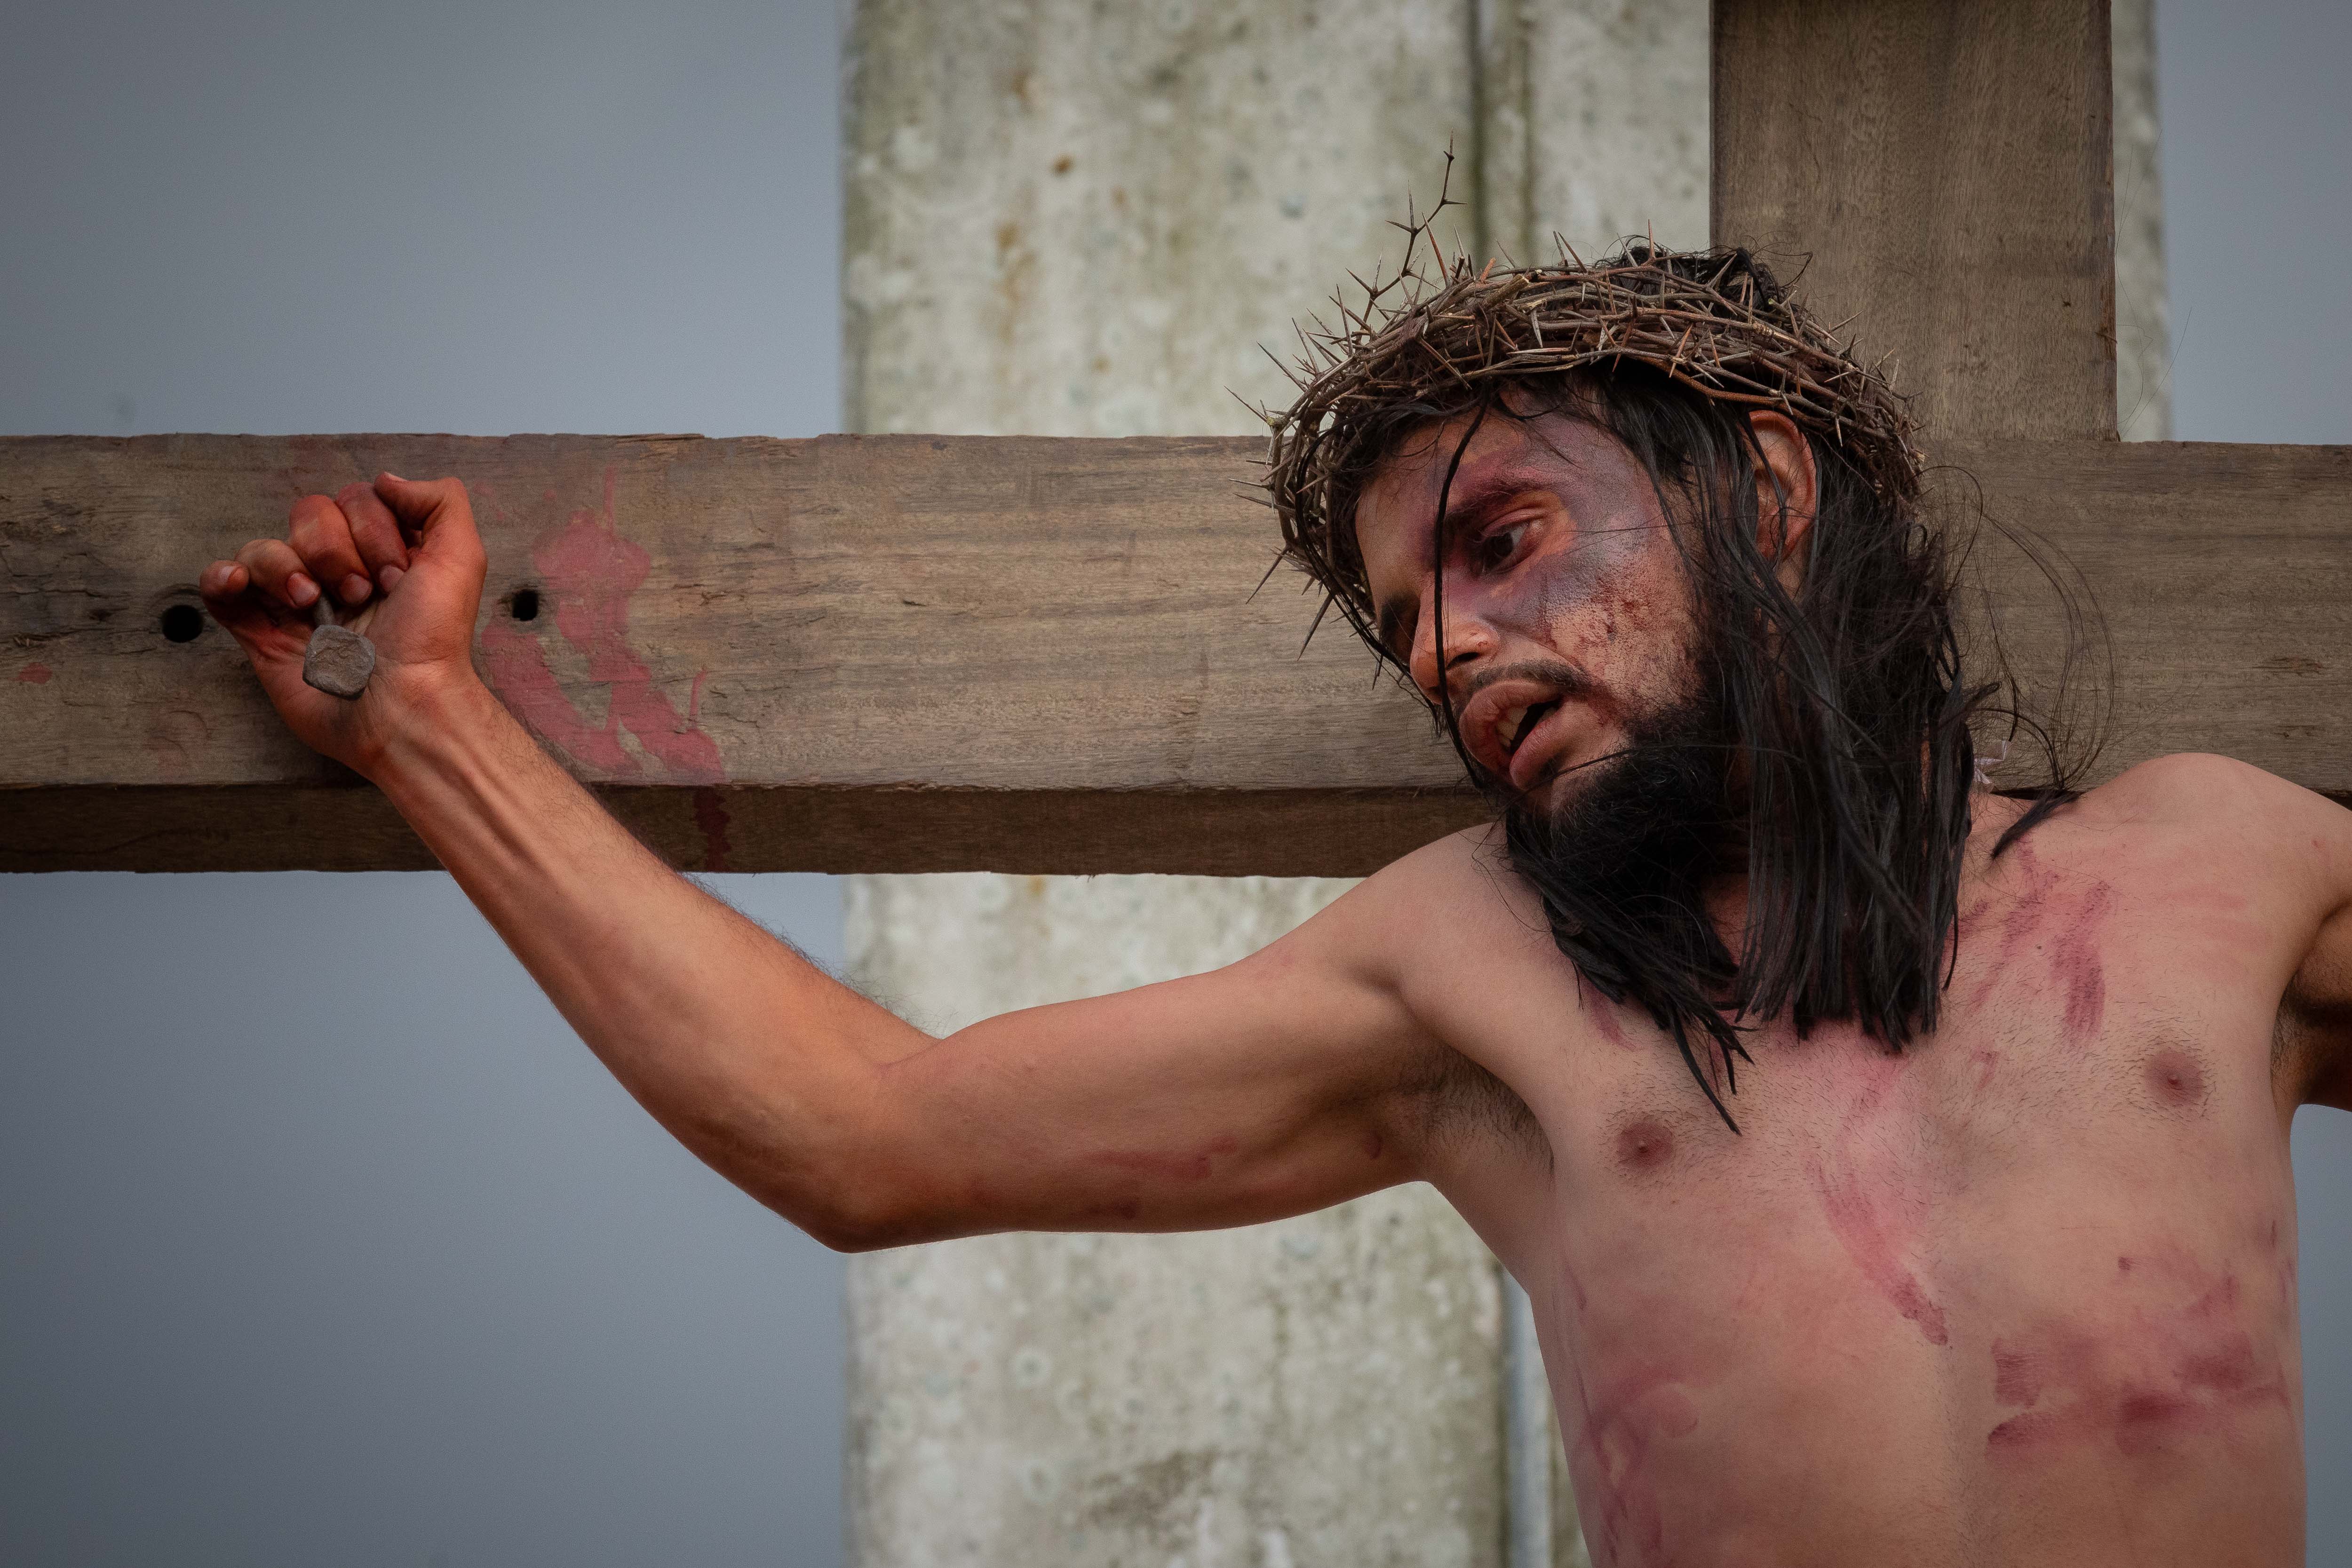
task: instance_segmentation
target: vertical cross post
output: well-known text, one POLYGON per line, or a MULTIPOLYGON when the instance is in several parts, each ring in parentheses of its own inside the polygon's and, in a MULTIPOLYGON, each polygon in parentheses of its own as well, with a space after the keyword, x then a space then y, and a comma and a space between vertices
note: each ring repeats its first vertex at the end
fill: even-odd
POLYGON ((2108 0, 1717 0, 1713 15, 1712 229, 1719 243, 1754 246, 1787 273, 1802 268, 1802 292, 1828 321, 1853 318, 1862 358, 1890 357, 1898 387, 1912 394, 1922 439, 2111 437, 2116 432, 2110 12, 2108 0))

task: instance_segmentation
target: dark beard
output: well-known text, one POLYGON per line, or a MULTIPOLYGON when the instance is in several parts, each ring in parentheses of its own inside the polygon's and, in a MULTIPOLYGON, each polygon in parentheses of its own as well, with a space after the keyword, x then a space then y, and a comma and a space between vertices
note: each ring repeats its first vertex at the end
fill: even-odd
POLYGON ((1683 1020, 1695 1017, 1713 1040, 1724 1088, 1732 1088, 1732 1058, 1745 1055, 1718 1008, 1737 974, 1736 963, 1707 915, 1704 896, 1707 882, 1745 867, 1745 813, 1739 797, 1737 739, 1716 679, 1701 679, 1695 695, 1630 727, 1626 752, 1585 768, 1558 808, 1548 811, 1519 796, 1500 800, 1508 862, 1541 898, 1556 943, 1590 983, 1612 1001, 1638 1004, 1673 1037, 1720 1113, 1731 1121, 1707 1073, 1701 1072, 1683 1020), (1660 987, 1662 973, 1686 977, 1686 990, 1660 987))

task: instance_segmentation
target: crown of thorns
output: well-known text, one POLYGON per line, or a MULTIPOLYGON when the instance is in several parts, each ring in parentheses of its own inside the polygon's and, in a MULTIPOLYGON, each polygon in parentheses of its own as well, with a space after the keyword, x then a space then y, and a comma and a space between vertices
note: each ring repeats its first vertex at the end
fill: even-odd
POLYGON ((1300 357, 1286 368, 1299 394, 1286 411, 1258 410, 1273 432, 1265 482, 1281 525, 1285 557, 1301 566, 1328 594, 1316 623, 1335 605, 1376 649, 1370 596, 1352 525, 1357 492, 1381 453, 1370 444, 1395 437, 1400 411, 1463 409, 1486 391, 1545 377, 1638 363, 1723 405, 1780 413, 1840 456, 1874 491, 1898 503, 1916 498, 1920 473, 1905 401, 1877 371, 1859 363, 1745 248, 1674 252, 1640 239, 1590 265, 1563 246, 1558 265, 1475 271, 1467 256, 1444 257, 1430 230, 1443 202, 1427 217, 1404 224, 1407 258, 1394 277, 1370 284, 1358 278, 1361 306, 1336 298, 1343 325, 1300 327, 1300 357))

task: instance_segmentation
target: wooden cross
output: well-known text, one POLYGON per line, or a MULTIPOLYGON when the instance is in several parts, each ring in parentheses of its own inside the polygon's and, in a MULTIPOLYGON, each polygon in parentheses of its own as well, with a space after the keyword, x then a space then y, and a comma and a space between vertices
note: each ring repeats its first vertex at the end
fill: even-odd
MULTIPOLYGON (((1313 607, 1284 575, 1253 595, 1274 550, 1270 517, 1245 499, 1260 444, 1234 439, 515 437, 183 436, 0 439, 0 870, 411 868, 433 862, 374 791, 294 743, 272 717, 232 643, 194 607, 200 564, 280 525, 289 499, 391 470, 462 476, 474 489, 491 558, 478 658, 493 689, 632 826, 682 867, 734 869, 1361 874, 1481 813, 1423 715, 1343 634, 1298 651, 1313 607)), ((2222 751, 2340 797, 2352 784, 2352 448, 2117 442, 2106 0, 1717 0, 1713 26, 1713 227, 1718 241, 1812 256, 1802 292, 1895 359, 1932 459, 1974 475, 1988 511, 2038 531, 2078 564, 2108 614, 2118 660, 2115 766, 2167 751, 2222 751)), ((2009 628, 2029 657, 2054 630, 2021 607, 2009 628)))

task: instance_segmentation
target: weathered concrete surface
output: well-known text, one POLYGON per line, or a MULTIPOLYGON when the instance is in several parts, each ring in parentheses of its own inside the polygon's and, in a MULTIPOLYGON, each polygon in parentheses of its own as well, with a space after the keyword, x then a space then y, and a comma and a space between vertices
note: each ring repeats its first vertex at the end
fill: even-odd
POLYGON ((2117 404, 2119 434, 2126 440, 2170 439, 2170 340, 2163 230, 2154 0, 2114 0, 2112 14, 2114 106, 2114 164, 2117 330, 2117 404))
POLYGON ((1449 141, 1466 153, 1471 136, 1470 0, 1155 0, 1135 5, 1052 0, 965 5, 940 0, 867 0, 857 8, 847 68, 844 257, 846 416, 864 431, 1037 435, 1259 434, 1263 429, 1233 395, 1282 402, 1286 385, 1259 349, 1290 342, 1292 321, 1319 307, 1347 273, 1401 248, 1388 220, 1436 193, 1449 141))
MULTIPOLYGON (((1354 268, 1399 248, 1388 219, 1437 190, 1446 144, 1470 142, 1470 7, 1420 0, 1112 5, 1052 0, 970 6, 936 0, 869 0, 858 9, 848 67, 844 278, 848 422, 865 431, 1104 435, 1258 432, 1241 399, 1283 402, 1287 385, 1265 356, 1354 268)), ((975 1239, 854 1260, 849 1511, 853 1563, 870 1568, 928 1564, 1494 1564, 1501 1549, 1500 1323, 1496 1270, 1484 1249, 1433 1193, 1416 1185, 1273 1226, 1180 1237, 1021 1236, 975 1239)), ((1233 961, 1289 930, 1342 885, 1196 879, 1015 879, 980 877, 853 879, 847 940, 856 979, 930 1026, 946 1027, 1011 1007, 1141 984, 1233 961)))
POLYGON ((1482 221, 1489 247, 1525 262, 1551 261, 1558 254, 1557 235, 1589 259, 1629 236, 1647 234, 1669 247, 1696 247, 1708 244, 1709 50, 1707 0, 1490 0, 1481 8, 1481 95, 1486 113, 1480 186, 1482 221))
MULTIPOLYGON (((1269 1226, 1181 1237, 1010 1236, 916 1247, 856 1259, 853 1265, 850 1475, 853 1561, 861 1563, 1490 1564, 1500 1535, 1499 1308, 1496 1276, 1482 1249, 1429 1190, 1416 1185, 1269 1226)), ((849 887, 846 935, 861 984, 926 1026, 941 1028, 1054 997, 1098 994, 1227 963, 1271 941, 1344 889, 1345 882, 1142 878, 1021 879, 979 876, 856 879, 849 887)))

